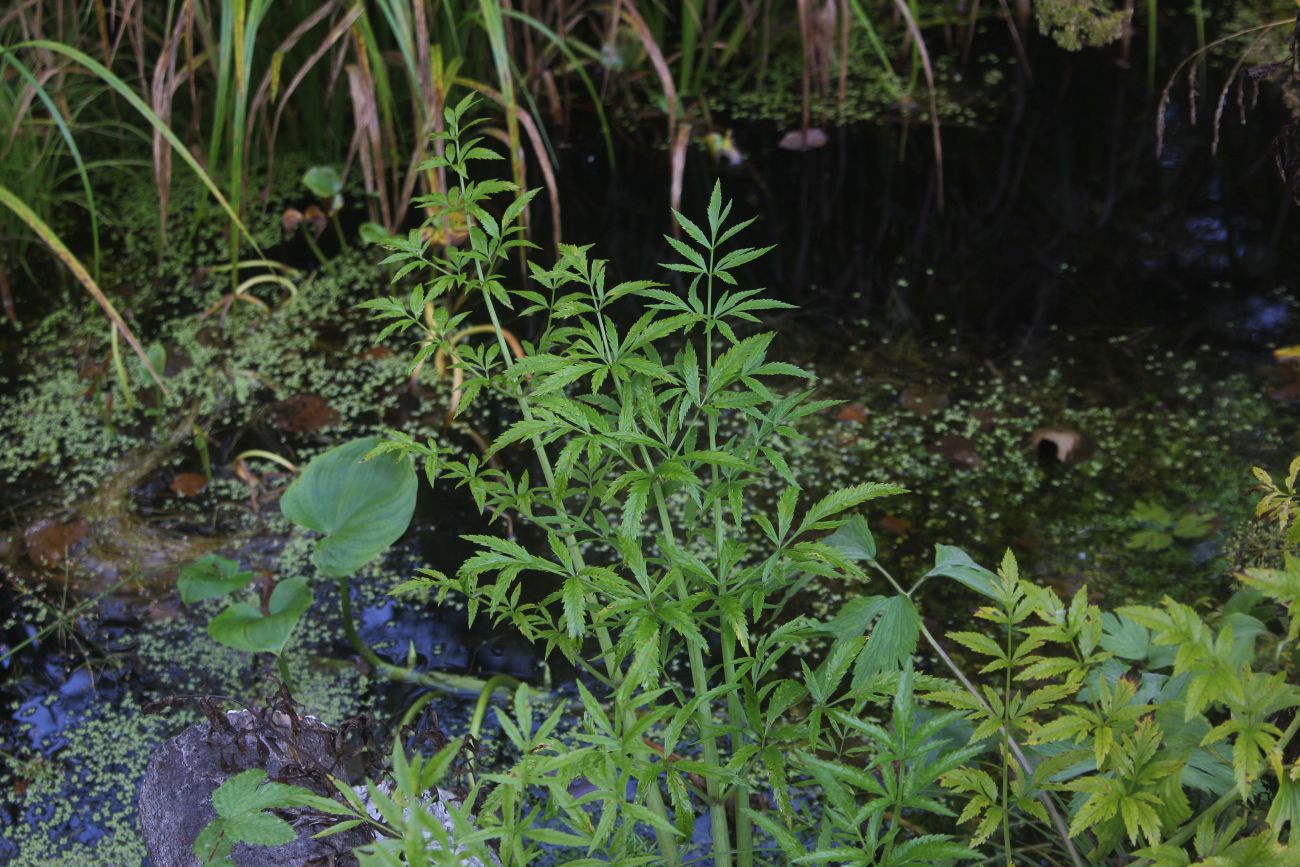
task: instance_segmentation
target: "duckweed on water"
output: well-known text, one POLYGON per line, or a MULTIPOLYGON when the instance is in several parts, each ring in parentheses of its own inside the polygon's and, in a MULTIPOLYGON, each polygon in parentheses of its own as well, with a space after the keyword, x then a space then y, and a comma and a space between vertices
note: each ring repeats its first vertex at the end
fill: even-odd
POLYGON ((1210 593, 1227 565, 1219 550, 1223 541, 1252 515, 1237 466, 1244 460, 1274 464, 1285 451, 1285 423, 1262 395, 1260 385, 1237 373, 1219 379, 1207 371, 1217 359, 1189 360, 1153 351, 1110 382, 1079 368, 1078 360, 1065 357, 1040 374, 1017 362, 996 374, 975 365, 938 374, 922 387, 830 371, 828 389, 862 404, 867 421, 823 419, 808 448, 786 456, 792 466, 831 485, 889 475, 918 494, 898 501, 882 535, 895 537, 893 556, 916 568, 931 555, 921 546, 907 544, 912 537, 930 542, 960 538, 986 558, 1008 541, 1030 551, 1042 578, 1127 598, 1156 595, 1174 588, 1210 593), (1130 512, 1143 499, 1214 516, 1210 543, 1194 552, 1180 545, 1156 553, 1135 551, 1124 543, 1140 526, 1130 512), (1047 427, 1079 433, 1083 459, 1065 465, 1033 449, 1033 432, 1047 427), (904 409, 909 391, 925 390, 943 398, 931 412, 904 409), (945 444, 961 443, 959 454, 945 444))
MULTIPOLYGON (((907 113, 915 123, 929 123, 929 104, 922 88, 918 88, 914 101, 905 97, 901 103, 897 95, 900 82, 886 79, 880 67, 870 63, 868 54, 857 52, 852 54, 842 98, 837 79, 826 89, 811 93, 809 104, 810 116, 814 123, 849 124, 896 117, 907 113)), ((763 75, 763 86, 755 87, 750 77, 736 77, 726 81, 717 98, 719 113, 736 121, 764 121, 786 126, 798 125, 803 111, 802 70, 797 57, 781 55, 763 75)), ((982 70, 964 69, 947 57, 935 57, 936 103, 941 123, 950 126, 973 126, 995 109, 984 94, 977 103, 966 96, 967 82, 978 83, 992 75, 1000 80, 1009 61, 991 56, 977 58, 982 70)))
MULTIPOLYGON (((114 700, 96 694, 83 705, 84 716, 65 729, 66 745, 38 744, 33 748, 51 768, 49 773, 29 778, 9 760, 0 761, 1 816, 15 815, 19 818, 12 826, 0 827, 0 861, 24 867, 66 867, 73 864, 139 867, 147 853, 136 829, 134 793, 154 747, 180 722, 147 715, 130 695, 122 691, 114 700)), ((6 709, 19 714, 23 709, 16 705, 6 709)))

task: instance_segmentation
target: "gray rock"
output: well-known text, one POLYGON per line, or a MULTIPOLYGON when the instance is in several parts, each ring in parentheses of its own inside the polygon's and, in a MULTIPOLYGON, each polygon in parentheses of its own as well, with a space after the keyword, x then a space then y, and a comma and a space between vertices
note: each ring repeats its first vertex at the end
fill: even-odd
MULTIPOLYGON (((248 711, 228 713, 229 728, 204 723, 190 727, 160 747, 152 756, 139 792, 139 814, 142 833, 154 867, 199 867, 191 848, 200 831, 216 816, 211 799, 211 793, 230 777, 250 768, 263 768, 274 780, 281 771, 313 761, 330 768, 333 732, 307 717, 291 737, 286 719, 279 717, 280 724, 263 725, 248 711)), ((295 842, 279 847, 255 847, 238 844, 231 855, 237 867, 345 867, 357 864, 350 851, 374 839, 363 827, 315 841, 310 837, 325 827, 306 815, 290 820, 299 834, 295 842)))

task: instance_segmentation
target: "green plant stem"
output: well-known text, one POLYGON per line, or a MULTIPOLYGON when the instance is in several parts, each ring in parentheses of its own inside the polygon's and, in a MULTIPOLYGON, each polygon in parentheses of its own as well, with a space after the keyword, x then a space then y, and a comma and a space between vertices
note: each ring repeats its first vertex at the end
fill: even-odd
MULTIPOLYGON (((714 772, 722 767, 716 738, 712 732, 714 721, 711 701, 702 701, 696 709, 697 724, 700 730, 701 750, 706 765, 714 772)), ((729 858, 729 834, 726 821, 725 799, 715 775, 711 774, 705 777, 706 793, 709 804, 711 829, 716 841, 720 832, 727 850, 721 858, 729 858)), ((710 690, 701 647, 689 642, 687 648, 692 687, 697 696, 703 696, 710 690)), ((661 484, 657 481, 651 485, 663 533, 673 545, 677 544, 671 518, 661 484)), ((596 318, 606 362, 613 364, 612 352, 598 298, 596 318)), ((686 600, 690 594, 683 575, 679 571, 676 580, 676 590, 680 600, 686 600)), ((646 447, 641 444, 640 453, 645 465, 644 469, 653 476, 654 463, 646 447)), ((615 379, 615 389, 620 401, 626 403, 621 382, 615 379)), ((734 665, 728 673, 730 683, 734 681, 734 665)), ((724 629, 720 629, 724 643, 724 653, 726 636, 724 629)), ((719 864, 730 863, 720 859, 719 864)), ((732 724, 738 719, 733 717, 732 724)))
POLYGON ((488 680, 481 691, 475 706, 470 722, 469 733, 476 741, 480 736, 482 726, 491 697, 499 689, 507 689, 512 692, 520 685, 520 681, 510 675, 502 674, 496 674, 488 680))
MULTIPOLYGON (((568 518, 556 485, 552 463, 540 441, 534 436, 531 441, 559 517, 568 518)), ((617 664, 613 643, 607 627, 596 627, 596 632, 607 674, 616 691, 622 681, 622 673, 617 664)), ((515 364, 490 293, 484 292, 485 305, 493 325, 506 368, 510 369, 515 364)), ((674 836, 666 829, 656 826, 654 830, 657 843, 666 863, 671 867, 681 863, 680 853, 674 836)), ((668 825, 668 813, 658 783, 647 787, 648 807, 668 825)), ((566 532, 563 540, 577 570, 585 570, 586 564, 576 539, 571 532, 566 532)), ((523 417, 529 420, 533 418, 531 407, 525 395, 521 391, 515 395, 523 417)), ((636 711, 629 707, 622 711, 624 723, 630 730, 636 723, 636 711)), ((481 264, 475 261, 480 286, 485 282, 481 264)), ((464 194, 464 177, 460 183, 464 194)))
MULTIPOLYGON (((705 363, 706 395, 712 387, 714 372, 712 342, 713 321, 715 312, 713 279, 717 241, 716 233, 711 227, 709 266, 706 280, 705 363)), ((752 826, 748 811, 748 784, 742 777, 735 786, 738 854, 742 867, 752 865, 752 826)), ((725 530, 718 484, 719 470, 717 464, 710 464, 710 475, 714 493, 713 510, 715 561, 718 565, 716 580, 718 596, 725 595, 727 577, 722 571, 725 530)), ((730 836, 725 810, 713 810, 714 855, 717 867, 730 867, 730 836)), ((721 614, 719 628, 724 654, 724 672, 728 683, 735 683, 734 648, 728 648, 730 634, 726 622, 726 614, 721 614)), ((728 695, 729 722, 739 733, 744 715, 735 691, 728 695)), ((710 449, 716 451, 718 417, 715 413, 708 415, 707 424, 710 449)), ((741 745, 742 734, 734 735, 733 751, 741 745)))
POLYGON ((418 684, 436 690, 458 694, 466 692, 480 692, 484 682, 476 678, 453 675, 437 675, 400 667, 387 662, 378 656, 362 639, 357 631, 350 598, 350 583, 347 576, 336 578, 340 600, 340 608, 345 634, 357 655, 376 672, 392 681, 418 684))
POLYGON ((432 692, 428 692, 421 695, 411 704, 403 714, 397 727, 396 731, 400 731, 413 724, 417 716, 434 698, 436 694, 432 692))
MULTIPOLYGON (((984 697, 922 622, 919 626, 920 632, 935 653, 961 684, 979 703, 990 717, 995 716, 984 697)), ((1046 792, 1040 792, 1037 797, 1046 810, 1053 826, 1057 832, 1075 867, 1087 867, 1087 863, 1082 857, 1070 836, 1068 827, 1050 794, 1046 792)), ((1019 766, 1027 778, 1031 778, 1035 768, 1013 736, 1003 726, 1000 727, 1019 766)), ((900 593, 908 595, 889 572, 873 559, 870 564, 900 593)))
POLYGON ((683 95, 693 92, 692 87, 694 75, 694 68, 696 49, 701 22, 700 17, 701 9, 699 0, 681 0, 680 11, 681 45, 679 73, 683 95))
MULTIPOLYGON (((515 98, 514 79, 508 48, 501 0, 478 0, 482 24, 488 35, 492 58, 500 87, 502 106, 504 110, 512 176, 516 184, 522 189, 525 181, 517 103, 515 98)), ((540 153, 538 159, 546 159, 540 153)))
MULTIPOLYGON (((1038 798, 1047 811, 1052 823, 1068 852, 1075 867, 1086 867, 1086 863, 1078 851, 1071 837, 1067 826, 1054 801, 1047 792, 1040 792, 1038 798)), ((945 664, 954 674, 968 692, 979 700, 987 712, 993 714, 983 697, 929 631, 922 622, 920 630, 927 642, 945 664)), ((1007 743, 1019 766, 1027 778, 1033 775, 1034 767, 1016 740, 1002 727, 1007 743)))
POLYGON ((118 385, 122 392, 124 405, 129 410, 136 408, 137 404, 130 383, 129 375, 124 364, 120 350, 118 336, 118 328, 110 322, 110 344, 112 361, 118 385))
POLYGON ((340 245, 340 251, 349 251, 350 247, 341 228, 340 222, 336 217, 330 220, 330 221, 333 226, 340 245))
MULTIPOLYGON (((711 830, 714 836, 714 855, 718 865, 730 864, 730 839, 723 796, 716 775, 710 774, 705 779, 707 797, 709 804, 711 830)), ((706 766, 715 771, 722 768, 716 738, 712 731, 714 724, 711 701, 702 701, 696 709, 697 724, 700 729, 701 750, 706 766)), ((705 695, 709 691, 707 675, 701 648, 688 642, 687 647, 693 688, 697 695, 705 695)), ((652 486, 661 523, 668 538, 675 544, 670 518, 660 484, 656 483, 652 486)), ((677 577, 677 590, 680 598, 684 600, 690 595, 680 572, 677 577)), ((741 791, 737 787, 737 798, 741 791)))
MULTIPOLYGON (((890 820, 890 829, 885 840, 885 844, 881 860, 886 862, 890 861, 895 849, 895 845, 902 827, 904 796, 905 792, 904 781, 905 777, 904 758, 900 755, 893 770, 894 778, 894 798, 890 820)), ((905 733, 899 737, 908 737, 905 733)), ((1010 867, 1012 862, 1008 861, 1008 867, 1010 867)))
MULTIPOLYGON (((750 867, 753 863, 753 823, 749 814, 750 802, 749 781, 742 774, 733 787, 735 805, 737 862, 740 867, 750 867)), ((735 655, 735 638, 733 634, 724 630, 721 636, 724 675, 728 684, 734 684, 736 680, 735 655)), ((744 711, 739 696, 734 691, 728 695, 728 711, 733 726, 737 726, 740 720, 744 719, 744 711)), ((733 754, 748 741, 746 733, 737 727, 733 749, 733 754)))
POLYGON ((1004 808, 1002 814, 1003 846, 1007 864, 1013 864, 1011 842, 1010 819, 1010 770, 1009 766, 1010 714, 1012 691, 1013 630, 1012 621, 1015 613, 1008 606, 1003 609, 1007 617, 1005 650, 1007 662, 1004 673, 1004 685, 1002 726, 1001 797, 1004 808))
MULTIPOLYGON (((545 481, 555 503, 557 515, 563 519, 569 517, 558 494, 555 482, 554 471, 548 455, 538 439, 530 438, 545 481)), ((613 642, 608 630, 603 627, 595 627, 607 673, 611 680, 617 683, 621 682, 621 675, 614 656, 613 642)), ((507 370, 513 367, 514 361, 494 304, 488 294, 483 294, 492 324, 507 370)), ((563 534, 563 540, 576 568, 581 571, 586 565, 575 536, 569 531, 563 534)), ((531 421, 534 417, 531 406, 526 396, 519 392, 515 397, 524 419, 531 421)), ((485 282, 480 270, 479 277, 480 283, 485 282)))
POLYGON ((323 269, 328 267, 328 261, 323 254, 319 246, 315 240, 310 229, 308 229, 303 233, 308 245, 322 268, 323 269))
POLYGON ((293 693, 292 681, 286 659, 282 652, 276 655, 279 675, 285 688, 289 693, 293 693))

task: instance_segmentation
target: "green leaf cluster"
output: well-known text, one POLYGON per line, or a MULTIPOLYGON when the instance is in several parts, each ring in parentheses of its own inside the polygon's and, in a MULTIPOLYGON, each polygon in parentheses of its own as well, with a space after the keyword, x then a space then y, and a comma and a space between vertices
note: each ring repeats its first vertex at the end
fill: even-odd
POLYGON ((332 815, 346 815, 347 811, 338 802, 318 796, 304 788, 267 781, 267 773, 260 769, 249 769, 229 778, 212 793, 212 803, 218 815, 200 832, 191 849, 203 867, 234 867, 230 856, 235 844, 240 843, 257 846, 273 847, 292 843, 298 836, 290 824, 272 811, 285 809, 306 808, 332 815))
MULTIPOLYGON (((716 185, 700 222, 678 213, 667 282, 612 279, 613 266, 581 246, 562 245, 553 264, 535 262, 519 229, 528 200, 508 184, 471 178, 470 163, 494 156, 474 137, 468 100, 447 111, 443 154, 429 164, 457 180, 427 199, 427 225, 389 244, 402 294, 367 302, 385 338, 413 332, 415 362, 440 352, 458 371, 461 408, 488 392, 516 407, 483 456, 457 457, 437 441, 395 432, 370 452, 409 457, 433 483, 464 487, 484 513, 529 524, 535 545, 484 533, 465 537, 476 549, 452 575, 422 570, 399 590, 463 599, 469 617, 504 625, 580 670, 578 724, 564 727, 564 705, 538 720, 526 689, 516 690, 512 715, 498 714, 518 761, 473 780, 463 814, 467 847, 490 842, 506 864, 527 864, 546 846, 561 848, 565 863, 681 864, 702 857, 724 867, 765 863, 937 864, 984 858, 990 846, 1009 864, 1028 846, 1036 863, 1223 863, 1224 852, 1285 864, 1289 830, 1300 817, 1299 766, 1288 759, 1300 696, 1292 676, 1299 561, 1242 576, 1248 586, 1216 613, 1175 602, 1102 611, 1081 588, 1067 600, 1026 577, 1010 552, 993 572, 956 547, 936 545, 934 566, 905 588, 883 564, 867 518, 872 501, 903 490, 871 481, 812 497, 782 457, 804 418, 828 408, 805 371, 775 359, 762 318, 786 306, 742 285, 745 265, 767 251, 736 245, 743 229, 716 185), (938 638, 927 627, 925 587, 939 581, 977 603, 970 626, 938 638), (815 580, 847 588, 846 603, 824 622, 796 613, 790 604, 815 580), (700 816, 711 826, 708 853, 694 853, 690 843, 700 816), (524 286, 505 276, 516 250, 527 266, 524 286), (466 247, 432 241, 461 221, 466 247), (501 318, 508 310, 523 341, 512 348, 501 318), (468 327, 471 299, 491 323, 468 327)), ((394 797, 383 864, 418 863, 427 831, 404 824, 394 797)), ((1285 486, 1271 486, 1267 514, 1292 533, 1295 467, 1285 486)), ((1188 539, 1206 527, 1147 508, 1139 518, 1188 539)), ((410 777, 413 760, 394 754, 395 774, 410 777)))
MULTIPOLYGON (((300 576, 277 581, 265 601, 234 601, 210 620, 207 631, 212 638, 234 649, 252 653, 281 654, 300 618, 312 604, 313 595, 308 579, 300 576)), ((235 561, 215 555, 209 555, 183 567, 178 574, 178 587, 182 601, 186 604, 227 596, 243 588, 253 580, 253 573, 241 570, 235 561)))

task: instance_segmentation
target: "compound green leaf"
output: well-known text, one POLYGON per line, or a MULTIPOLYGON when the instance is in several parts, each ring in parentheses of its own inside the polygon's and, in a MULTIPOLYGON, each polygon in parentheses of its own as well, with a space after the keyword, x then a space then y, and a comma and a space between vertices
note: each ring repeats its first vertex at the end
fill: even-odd
POLYGON ((851 559, 866 561, 873 561, 876 556, 876 545, 865 518, 860 515, 855 515, 825 539, 824 543, 838 550, 851 559))
POLYGON ((909 597, 900 594, 889 598, 881 604, 879 616, 856 663, 853 682, 855 687, 860 685, 874 673, 900 670, 916 651, 919 638, 921 622, 920 617, 909 597))

